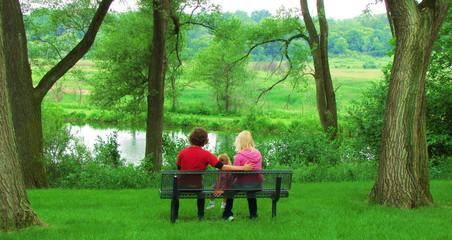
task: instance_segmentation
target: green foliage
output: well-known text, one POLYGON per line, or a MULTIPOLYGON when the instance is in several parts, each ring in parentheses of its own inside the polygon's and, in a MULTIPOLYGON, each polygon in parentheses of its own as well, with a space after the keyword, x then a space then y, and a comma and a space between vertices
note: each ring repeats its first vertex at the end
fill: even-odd
POLYGON ((100 137, 98 135, 96 143, 95 142, 94 146, 95 161, 99 163, 100 166, 110 167, 114 168, 124 166, 125 160, 120 158, 120 154, 118 149, 119 145, 117 142, 117 133, 115 130, 111 135, 107 136, 107 140, 105 141, 100 137))
POLYGON ((61 108, 52 103, 44 102, 42 110, 43 134, 43 144, 44 164, 48 181, 51 187, 60 186, 64 185, 68 178, 75 178, 83 169, 84 165, 84 161, 90 161, 91 157, 85 146, 79 144, 79 140, 74 138, 70 132, 70 128, 63 121, 61 108))
POLYGON ((268 115, 269 114, 265 114, 263 110, 258 108, 257 106, 253 106, 248 109, 247 110, 245 114, 241 117, 240 121, 236 127, 234 128, 242 129, 246 129, 250 131, 257 131, 261 132, 265 130, 266 131, 270 131, 283 130, 285 126, 282 124, 276 123, 272 121, 271 120, 268 115))
POLYGON ((389 82, 389 76, 391 65, 389 65, 382 70, 385 72, 385 79, 372 84, 368 89, 363 91, 361 99, 352 102, 352 106, 348 111, 349 114, 346 118, 349 125, 350 123, 349 130, 353 137, 357 139, 356 144, 357 144, 356 148, 365 153, 373 155, 375 159, 379 159, 380 151, 381 137, 383 121, 389 82))
POLYGON ((44 132, 44 151, 44 160, 47 177, 50 187, 69 188, 93 188, 112 189, 135 188, 145 188, 157 183, 157 177, 153 174, 148 173, 145 169, 140 166, 126 165, 124 159, 121 159, 118 151, 117 134, 115 133, 109 136, 105 141, 99 138, 95 144, 94 150, 95 156, 82 144, 80 139, 75 138, 70 132, 70 129, 65 125, 60 128, 54 127, 56 122, 51 122, 52 116, 59 113, 46 107, 42 118, 45 119, 44 129, 49 130, 44 132))
POLYGON ((443 156, 436 156, 432 158, 428 159, 430 160, 429 170, 431 179, 449 180, 452 179, 452 156, 447 156, 441 155, 443 156))
POLYGON ((370 62, 366 62, 363 66, 364 69, 376 69, 377 67, 377 65, 372 61, 368 61, 370 62))
POLYGON ((164 162, 163 160, 163 165, 165 170, 177 170, 177 167, 176 162, 178 158, 179 152, 181 150, 190 146, 190 145, 187 139, 179 139, 175 141, 172 141, 171 136, 167 133, 166 132, 163 136, 162 140, 163 156, 164 162))
POLYGON ((384 14, 380 14, 369 17, 364 15, 356 17, 352 19, 337 20, 335 21, 331 19, 328 20, 329 30, 328 49, 330 53, 337 54, 343 54, 351 51, 360 53, 364 53, 376 57, 380 57, 385 56, 387 52, 391 49, 389 42, 392 37, 387 20, 387 16, 384 14))
POLYGON ((150 43, 152 38, 152 17, 145 11, 133 12, 120 13, 116 15, 108 22, 104 25, 99 34, 98 40, 95 47, 94 56, 101 61, 97 62, 100 70, 95 76, 94 89, 90 99, 95 103, 102 106, 116 106, 126 111, 134 113, 145 108, 145 102, 146 84, 148 76, 149 61, 151 53, 150 43), (136 27, 140 26, 141 30, 136 27))
POLYGON ((271 169, 273 165, 283 165, 288 166, 293 169, 297 169, 304 165, 308 165, 312 164, 320 166, 333 166, 342 159, 341 154, 336 143, 329 140, 326 134, 318 128, 312 127, 320 124, 304 124, 294 123, 289 127, 289 131, 280 133, 277 138, 258 146, 263 154, 263 158, 266 159, 268 165, 271 169))
POLYGON ((228 112, 237 101, 237 88, 245 81, 251 77, 246 67, 246 61, 241 61, 237 62, 245 53, 245 49, 243 36, 245 30, 237 19, 232 18, 230 19, 219 19, 216 27, 214 38, 211 44, 199 52, 196 61, 191 62, 190 73, 190 79, 207 85, 211 88, 214 94, 218 110, 228 112), (228 39, 223 38, 225 35, 230 36, 228 39))
POLYGON ((84 36, 95 13, 98 3, 94 1, 76 0, 78 1, 66 2, 60 1, 56 2, 40 1, 39 8, 31 8, 29 14, 25 18, 25 26, 29 42, 28 49, 30 58, 60 59, 66 56, 84 36))
MULTIPOLYGON (((426 78, 427 141, 429 154, 429 158, 442 158, 452 155, 452 90, 450 46, 452 43, 449 32, 451 21, 451 17, 449 16, 440 32, 432 53, 431 61, 426 78)), ((380 148, 382 126, 383 122, 385 105, 388 90, 390 71, 392 67, 391 64, 383 69, 385 79, 373 85, 363 93, 363 98, 355 102, 352 108, 349 112, 348 121, 350 124, 352 133, 362 144, 361 148, 364 153, 368 149, 378 159, 380 148)))
POLYGON ((429 154, 436 156, 452 156, 452 38, 450 35, 450 31, 452 24, 452 10, 449 10, 449 13, 440 31, 434 46, 426 78, 426 88, 427 102, 426 106, 427 110, 427 136, 429 147, 429 154))
POLYGON ((156 184, 154 176, 149 174, 145 171, 138 167, 134 166, 130 164, 126 166, 110 168, 106 168, 94 162, 92 162, 87 165, 85 170, 80 173, 79 179, 77 182, 73 182, 74 185, 66 187, 74 188, 93 189, 119 189, 146 188, 152 186, 156 184))
POLYGON ((370 162, 358 163, 346 162, 342 162, 332 166, 323 166, 315 164, 311 164, 303 165, 298 168, 293 170, 293 181, 298 182, 337 182, 350 181, 348 182, 357 181, 371 181, 375 180, 378 171, 376 163, 370 162))

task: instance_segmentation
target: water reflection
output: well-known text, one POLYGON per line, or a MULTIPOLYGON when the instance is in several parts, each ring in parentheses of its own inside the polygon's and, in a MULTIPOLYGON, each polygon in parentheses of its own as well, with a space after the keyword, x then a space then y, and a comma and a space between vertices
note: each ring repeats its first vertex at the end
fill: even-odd
MULTIPOLYGON (((112 135, 114 131, 117 131, 117 141, 119 145, 118 149, 122 158, 126 159, 126 163, 132 163, 137 166, 144 157, 145 153, 146 133, 144 130, 130 129, 120 129, 112 127, 107 127, 95 128, 89 125, 78 126, 72 125, 71 128, 71 134, 82 139, 84 143, 91 151, 94 149, 94 145, 99 137, 104 141, 108 141, 108 136, 112 135)), ((220 137, 217 133, 209 132, 208 134, 209 140, 209 144, 203 148, 216 153, 221 142, 231 141, 231 138, 226 136, 220 137)), ((181 130, 164 130, 164 133, 168 134, 172 141, 186 140, 191 130, 192 129, 185 130, 179 129, 181 130)))

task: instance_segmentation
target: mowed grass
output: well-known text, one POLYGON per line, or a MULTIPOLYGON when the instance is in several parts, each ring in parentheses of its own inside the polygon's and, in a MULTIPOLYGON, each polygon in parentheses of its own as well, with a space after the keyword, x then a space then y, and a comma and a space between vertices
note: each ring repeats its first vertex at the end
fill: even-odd
POLYGON ((45 227, 33 227, 22 231, 0 234, 0 239, 174 239, 450 239, 452 235, 452 191, 452 181, 431 181, 431 189, 436 205, 432 207, 425 207, 413 210, 404 210, 368 204, 366 198, 373 184, 369 182, 331 183, 314 183, 294 184, 289 197, 279 200, 276 219, 271 217, 271 199, 258 199, 258 209, 259 219, 249 221, 246 199, 237 199, 234 203, 235 222, 227 222, 220 219, 221 212, 219 205, 221 200, 217 200, 217 208, 207 211, 204 221, 197 221, 195 200, 180 200, 180 217, 175 224, 170 224, 170 200, 160 199, 157 189, 132 190, 71 190, 51 189, 29 190, 28 194, 33 208, 42 220, 49 225, 45 227))

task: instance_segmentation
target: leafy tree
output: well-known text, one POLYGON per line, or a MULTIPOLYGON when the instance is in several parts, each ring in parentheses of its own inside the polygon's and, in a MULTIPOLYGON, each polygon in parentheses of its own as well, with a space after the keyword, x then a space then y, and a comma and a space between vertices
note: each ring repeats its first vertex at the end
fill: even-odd
POLYGON ((452 156, 452 69, 452 39, 450 32, 452 21, 452 16, 450 8, 446 19, 441 29, 437 40, 434 46, 426 78, 426 88, 427 136, 429 156, 452 156))
POLYGON ((346 53, 346 52, 348 48, 348 44, 346 39, 342 37, 339 37, 333 44, 332 53, 337 54, 341 54, 346 53))
POLYGON ((434 42, 450 7, 450 3, 436 0, 426 0, 419 2, 412 0, 395 1, 391 0, 385 0, 390 21, 396 40, 395 53, 390 78, 383 125, 381 151, 379 169, 376 181, 369 195, 370 200, 379 204, 403 208, 414 208, 420 206, 433 204, 433 198, 430 191, 429 176, 429 167, 427 150, 426 125, 425 78, 434 42))
POLYGON ((238 86, 246 80, 248 74, 246 68, 246 62, 236 62, 244 53, 244 42, 241 38, 243 29, 240 23, 236 18, 226 19, 216 28, 216 32, 220 32, 232 37, 234 39, 225 39, 221 36, 215 36, 212 43, 206 48, 200 51, 198 56, 191 71, 191 79, 205 83, 213 89, 218 109, 223 111, 228 112, 234 100, 234 96, 238 86))
MULTIPOLYGON (((427 134, 428 152, 429 158, 434 160, 443 156, 452 156, 451 132, 452 126, 452 99, 451 94, 452 88, 450 76, 451 62, 450 52, 452 41, 450 41, 449 31, 452 20, 449 14, 440 31, 434 46, 426 77, 426 102, 427 134)), ((378 161, 380 153, 381 137, 383 121, 392 64, 388 64, 383 70, 384 75, 384 79, 373 84, 363 92, 363 97, 358 101, 354 102, 353 107, 349 112, 348 120, 351 126, 354 126, 354 138, 357 138, 357 142, 362 144, 360 150, 363 152, 370 152, 378 161)))
POLYGON ((251 15, 251 19, 256 22, 258 23, 262 21, 262 19, 273 16, 272 15, 268 10, 264 10, 264 9, 262 10, 257 10, 252 12, 251 15))
POLYGON ((152 39, 152 15, 145 11, 131 12, 119 13, 104 25, 100 32, 95 50, 93 55, 98 61, 100 72, 95 75, 94 89, 91 98, 94 102, 103 106, 116 107, 136 115, 139 111, 144 111, 145 107, 146 81, 147 81, 150 55, 151 55, 149 39, 152 39))
POLYGON ((387 19, 385 14, 379 14, 377 15, 361 15, 351 19, 336 20, 330 19, 328 20, 330 36, 329 39, 329 50, 334 53, 335 42, 341 37, 347 40, 348 50, 369 54, 373 56, 385 56, 387 51, 392 47, 387 42, 392 38, 387 19))
MULTIPOLYGON (((112 0, 104 0, 98 4, 99 6, 86 33, 81 41, 49 71, 45 74, 35 88, 33 85, 27 51, 27 44, 25 36, 25 29, 22 14, 18 14, 14 11, 20 11, 19 1, 15 1, 8 6, 8 11, 15 13, 8 14, 2 11, 2 17, 10 17, 10 20, 14 27, 15 34, 22 37, 18 39, 21 48, 14 49, 17 55, 22 57, 14 63, 17 68, 15 78, 8 79, 7 85, 11 107, 12 117, 19 156, 20 165, 23 173, 26 187, 32 188, 37 187, 47 187, 47 183, 45 175, 43 161, 41 161, 43 152, 42 143, 42 139, 41 104, 43 99, 56 82, 84 56, 92 45, 96 36, 98 30, 104 18, 107 13, 112 0)), ((5 34, 3 30, 0 34, 5 34)))

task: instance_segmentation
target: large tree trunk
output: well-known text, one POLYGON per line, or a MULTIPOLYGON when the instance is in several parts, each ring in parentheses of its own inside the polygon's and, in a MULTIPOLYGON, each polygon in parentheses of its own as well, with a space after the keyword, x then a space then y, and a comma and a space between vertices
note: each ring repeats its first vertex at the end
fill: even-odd
POLYGON ((328 59, 328 27, 325 14, 324 4, 324 0, 317 0, 317 8, 320 30, 320 36, 318 34, 309 12, 309 9, 307 4, 307 0, 300 0, 300 4, 304 21, 309 35, 309 39, 308 41, 311 51, 313 57, 315 73, 317 106, 321 125, 326 133, 331 128, 331 136, 334 140, 337 132, 337 109, 334 90, 331 77, 328 59))
POLYGON ((17 9, 20 13, 19 4, 11 1, 1 1, 0 4, 0 95, 0 204, 0 231, 7 231, 30 226, 43 224, 36 214, 31 208, 25 189, 23 178, 19 164, 15 138, 13 129, 11 106, 8 97, 7 83, 18 76, 29 70, 28 60, 24 62, 24 58, 16 51, 27 47, 20 40, 26 36, 23 32, 18 34, 16 30, 18 24, 23 24, 23 21, 11 21, 16 19, 17 9))
POLYGON ((8 39, 7 33, 15 39, 4 43, 4 47, 12 50, 11 54, 15 54, 15 58, 10 60, 15 62, 9 71, 12 75, 7 78, 8 97, 11 104, 11 110, 13 123, 15 130, 15 138, 17 142, 19 162, 27 187, 47 187, 47 183, 45 175, 44 166, 41 160, 42 152, 42 135, 40 103, 34 94, 30 66, 28 60, 27 43, 22 15, 18 1, 7 1, 1 7, 2 25, 1 39, 8 39))
POLYGON ((154 29, 152 52, 149 70, 148 101, 148 111, 146 137, 146 156, 152 155, 152 167, 151 171, 160 171, 162 164, 162 145, 163 123, 164 90, 164 84, 168 61, 166 55, 166 33, 170 11, 171 0, 153 0, 153 9, 154 22, 153 31, 154 29))
POLYGON ((375 183, 369 195, 369 199, 379 204, 403 208, 414 208, 420 206, 433 204, 433 199, 430 193, 426 133, 425 77, 433 45, 442 24, 445 18, 450 4, 445 4, 440 1, 428 0, 418 4, 413 0, 387 0, 386 3, 390 19, 394 26, 396 41, 396 45, 393 66, 391 74, 383 127, 380 162, 378 175, 375 183))
POLYGON ((9 3, 2 6, 1 13, 7 27, 17 36, 17 45, 11 45, 18 57, 16 64, 17 71, 13 78, 8 78, 8 88, 14 127, 19 157, 19 161, 27 188, 39 188, 48 187, 42 157, 42 133, 41 106, 42 100, 55 83, 85 55, 92 45, 97 34, 99 28, 113 0, 103 0, 95 14, 88 30, 84 37, 77 46, 43 77, 36 88, 33 88, 30 65, 28 61, 27 42, 20 5, 18 1, 8 1, 9 3))

